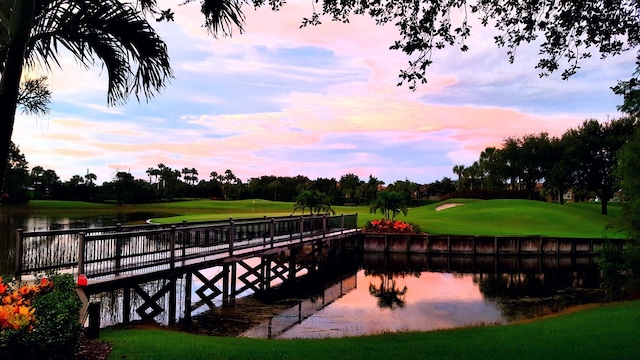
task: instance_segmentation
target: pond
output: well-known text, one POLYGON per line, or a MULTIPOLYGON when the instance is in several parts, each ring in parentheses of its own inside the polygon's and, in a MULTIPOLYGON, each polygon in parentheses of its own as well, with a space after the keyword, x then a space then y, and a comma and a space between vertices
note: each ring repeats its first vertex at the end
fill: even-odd
POLYGON ((554 259, 546 263, 540 258, 524 260, 528 264, 516 264, 528 269, 532 266, 538 270, 509 270, 514 260, 519 263, 523 260, 487 257, 480 266, 475 258, 465 258, 395 255, 368 253, 362 257, 357 270, 343 279, 319 290, 312 296, 303 299, 257 325, 241 333, 240 336, 263 338, 319 338, 353 336, 403 331, 426 331, 469 326, 503 324, 556 312, 570 306, 600 300, 603 294, 599 290, 599 273, 590 259, 554 259))

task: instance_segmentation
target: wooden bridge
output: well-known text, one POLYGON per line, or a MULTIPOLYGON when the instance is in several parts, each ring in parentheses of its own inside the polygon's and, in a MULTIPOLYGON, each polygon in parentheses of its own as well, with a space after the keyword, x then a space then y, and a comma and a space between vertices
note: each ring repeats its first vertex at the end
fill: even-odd
POLYGON ((185 308, 184 318, 190 318, 193 307, 191 300, 193 276, 202 281, 203 285, 194 292, 200 297, 199 303, 212 305, 211 300, 220 294, 226 301, 247 290, 258 291, 268 289, 273 281, 292 282, 300 272, 308 273, 318 268, 326 249, 334 247, 341 240, 358 234, 357 214, 332 216, 303 216, 271 217, 162 225, 140 225, 29 232, 18 230, 15 257, 15 274, 17 278, 52 271, 75 274, 82 285, 79 292, 87 307, 92 294, 123 288, 123 322, 129 322, 131 296, 136 294, 145 301, 136 311, 142 319, 151 318, 167 310, 171 324, 176 321, 176 278, 184 278, 185 308), (166 278, 168 284, 152 295, 142 286, 145 282, 166 278), (220 274, 208 279, 201 270, 220 266, 220 274), (157 304, 158 298, 169 295, 168 310, 157 304), (260 258, 258 266, 249 265, 245 260, 251 258, 260 258), (237 274, 238 265, 242 274, 237 274))

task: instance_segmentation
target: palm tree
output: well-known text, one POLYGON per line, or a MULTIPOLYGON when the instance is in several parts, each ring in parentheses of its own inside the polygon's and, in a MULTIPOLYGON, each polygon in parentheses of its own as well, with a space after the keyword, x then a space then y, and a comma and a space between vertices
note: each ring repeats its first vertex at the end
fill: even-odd
MULTIPOLYGON (((145 0, 142 8, 136 8, 129 2, 114 0, 88 1, 84 0, 14 0, 12 7, 8 1, 3 1, 0 10, 0 68, 2 74, 0 81, 0 145, 0 159, 6 161, 13 128, 23 66, 37 63, 44 68, 51 69, 52 65, 59 65, 59 48, 64 48, 87 68, 93 66, 99 59, 108 75, 108 91, 107 100, 109 104, 125 103, 131 93, 138 98, 141 94, 148 98, 164 87, 166 82, 172 75, 166 46, 145 18, 142 11, 155 1, 145 0)), ((5 166, 0 166, 0 183, 4 176, 5 166)))
POLYGON ((465 170, 465 166, 463 165, 456 165, 453 167, 453 171, 458 177, 457 190, 460 191, 461 191, 462 176, 465 170))
POLYGON ((84 183, 84 178, 80 175, 73 175, 68 182, 69 185, 73 188, 78 187, 79 185, 84 183))
POLYGON ((379 192, 377 197, 370 205, 370 213, 375 214, 379 209, 383 214, 385 219, 389 220, 393 220, 398 214, 402 213, 406 216, 408 212, 408 208, 406 204, 406 199, 399 192, 386 190, 379 192))
POLYGON ((303 215, 305 209, 308 208, 311 214, 315 213, 320 214, 324 213, 325 214, 330 213, 335 215, 335 211, 331 209, 330 200, 329 196, 321 192, 314 190, 303 190, 296 198, 296 202, 293 210, 294 214, 297 210, 302 210, 303 215))
MULTIPOLYGON (((479 163, 476 161, 470 166, 464 169, 463 174, 465 177, 469 179, 470 185, 470 190, 474 190, 474 185, 478 179, 482 180, 482 173, 479 163)), ((482 181, 480 182, 482 185, 482 181)))
POLYGON ((152 181, 152 176, 156 177, 155 178, 155 182, 157 183, 157 179, 159 174, 159 170, 151 167, 149 167, 146 171, 146 173, 149 177, 149 182, 151 185, 152 181))
POLYGON ((97 180, 97 176, 93 173, 87 172, 88 173, 84 176, 85 182, 88 186, 93 186, 95 180, 97 180))

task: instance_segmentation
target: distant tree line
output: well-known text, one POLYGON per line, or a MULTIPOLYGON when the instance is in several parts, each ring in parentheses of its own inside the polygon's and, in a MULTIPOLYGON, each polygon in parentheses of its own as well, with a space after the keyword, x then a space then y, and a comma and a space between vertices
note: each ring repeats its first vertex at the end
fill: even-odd
POLYGON ((490 147, 481 152, 479 159, 469 166, 457 165, 452 169, 458 180, 453 180, 447 177, 429 184, 419 184, 406 179, 388 185, 370 174, 366 181, 351 173, 337 178, 318 178, 313 180, 305 176, 286 177, 270 175, 252 178, 245 183, 229 169, 221 173, 214 171, 203 179, 196 168, 174 169, 163 164, 147 168, 147 179, 137 179, 128 172, 117 172, 113 178, 98 185, 96 175, 87 171, 85 175, 75 175, 63 183, 54 170, 36 166, 30 170, 23 154, 12 143, 7 170, 7 180, 3 194, 3 203, 24 203, 31 199, 50 199, 126 203, 146 203, 188 198, 204 198, 233 200, 257 198, 278 201, 295 202, 303 191, 317 192, 326 196, 323 201, 333 205, 369 205, 376 199, 381 189, 398 192, 408 206, 419 206, 428 198, 441 200, 452 197, 483 198, 524 198, 541 200, 546 196, 563 203, 563 194, 570 189, 576 201, 597 198, 602 202, 602 213, 607 214, 607 204, 621 187, 622 175, 617 171, 620 152, 639 127, 635 116, 602 123, 589 119, 576 129, 570 129, 560 137, 551 137, 546 133, 506 138, 501 148, 490 147))
POLYGON ((617 170, 623 146, 632 139, 638 128, 637 117, 629 117, 601 123, 595 120, 586 120, 577 129, 569 129, 560 137, 551 137, 545 132, 518 137, 505 138, 501 148, 489 147, 481 153, 479 159, 469 166, 457 165, 453 167, 453 171, 458 177, 455 192, 449 195, 453 197, 479 197, 483 198, 518 197, 537 199, 547 196, 561 203, 565 200, 562 195, 570 189, 575 200, 599 199, 602 205, 602 214, 607 214, 607 204, 621 188, 622 178, 617 170))
MULTIPOLYGON (((174 169, 163 164, 146 169, 147 179, 136 179, 130 172, 118 171, 113 178, 99 185, 95 174, 88 172, 83 175, 73 175, 68 181, 62 181, 55 170, 36 166, 29 170, 27 161, 16 146, 12 144, 7 170, 7 180, 3 194, 3 202, 13 204, 25 203, 30 199, 48 199, 124 203, 147 203, 189 198, 207 198, 225 200, 254 199, 295 202, 302 193, 323 194, 323 202, 334 205, 369 205, 376 197, 384 182, 370 175, 367 181, 361 180, 356 174, 345 174, 338 179, 332 178, 318 178, 314 180, 302 175, 293 177, 273 176, 263 176, 250 179, 245 183, 228 168, 224 173, 211 172, 207 178, 201 179, 197 169, 191 168, 174 169)), ((387 187, 402 194, 408 203, 417 202, 426 195, 423 191, 427 187, 407 180, 392 183, 387 187)))

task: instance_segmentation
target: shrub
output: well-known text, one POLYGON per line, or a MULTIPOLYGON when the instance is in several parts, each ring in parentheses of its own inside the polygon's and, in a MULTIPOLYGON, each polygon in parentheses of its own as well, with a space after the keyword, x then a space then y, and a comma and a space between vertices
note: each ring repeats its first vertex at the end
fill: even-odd
POLYGON ((4 289, 2 297, 2 307, 4 311, 0 311, 0 358, 41 359, 67 359, 72 358, 83 330, 82 326, 79 322, 79 312, 81 303, 75 291, 76 286, 73 276, 68 274, 64 275, 51 274, 45 278, 41 278, 34 284, 19 284, 0 281, 0 295, 4 289), (14 315, 9 314, 13 311, 14 315))
POLYGON ((413 224, 397 220, 380 219, 382 220, 376 220, 368 221, 365 226, 365 232, 388 233, 422 233, 418 225, 413 224))
POLYGON ((618 299, 633 295, 640 291, 640 249, 635 242, 631 241, 626 246, 616 243, 608 242, 601 248, 597 252, 596 262, 600 269, 603 276, 602 286, 607 292, 609 299, 618 299))

